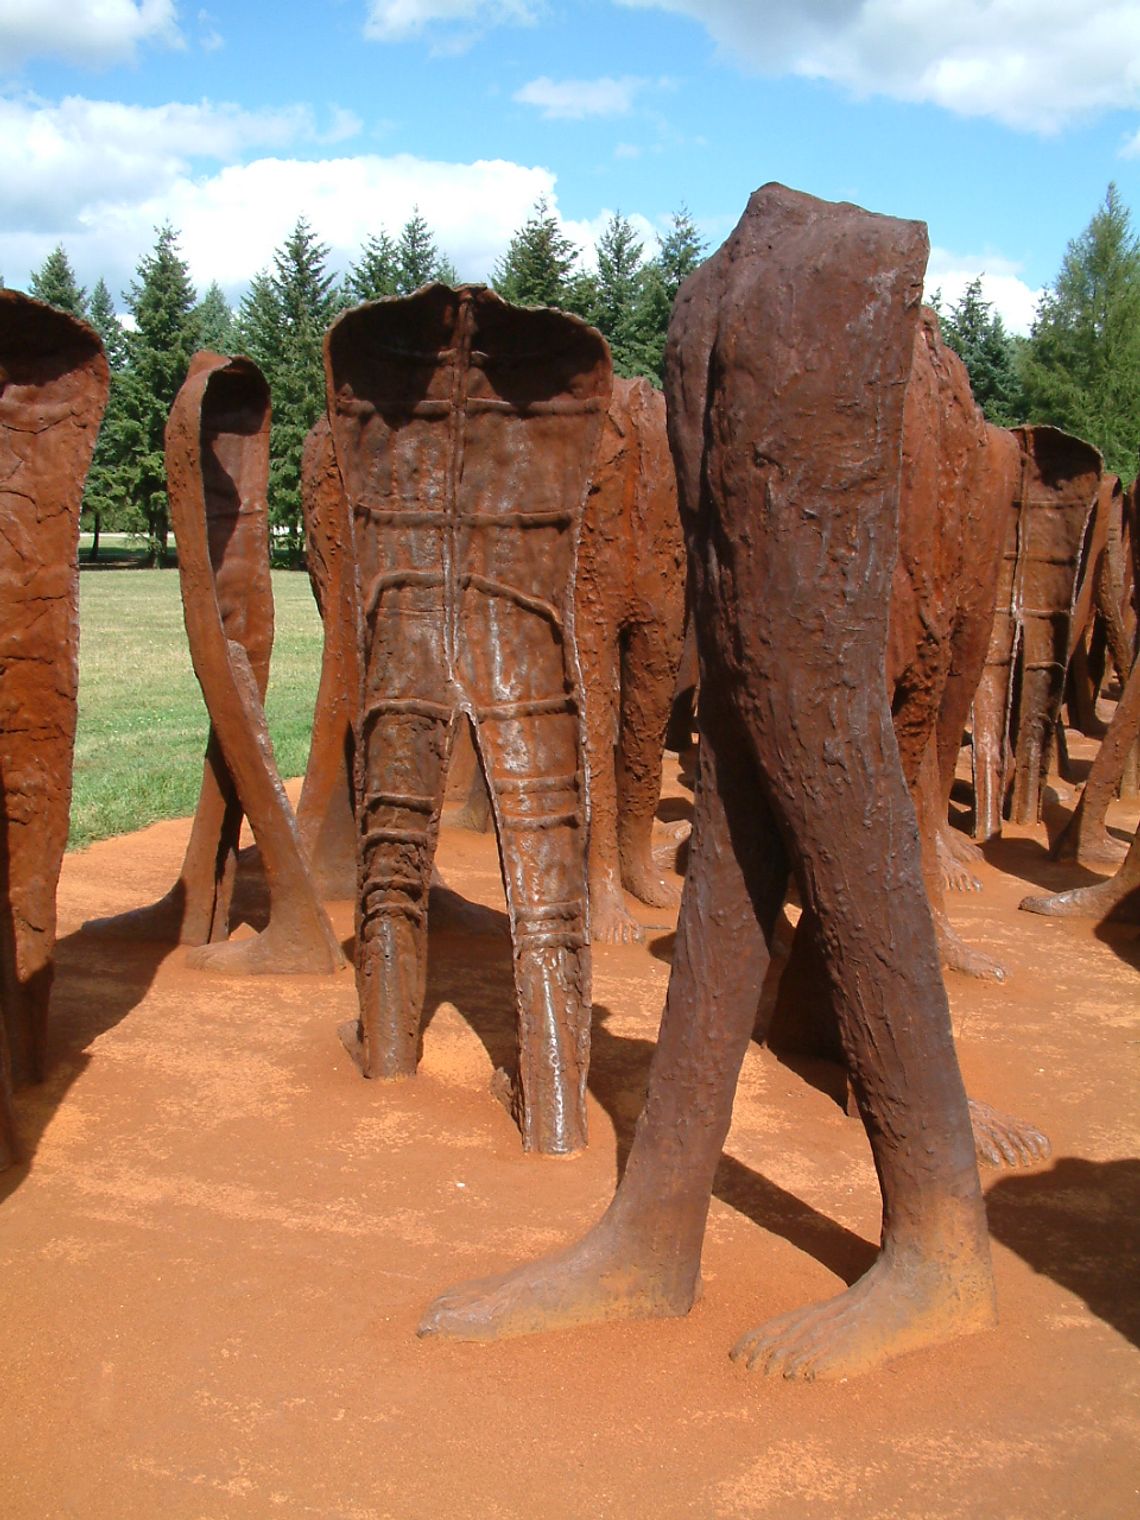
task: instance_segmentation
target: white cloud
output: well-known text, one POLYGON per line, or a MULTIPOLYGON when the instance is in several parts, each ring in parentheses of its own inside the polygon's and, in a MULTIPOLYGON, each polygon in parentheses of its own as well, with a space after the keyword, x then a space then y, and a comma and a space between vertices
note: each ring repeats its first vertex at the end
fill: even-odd
POLYGON ((512 98, 517 102, 538 107, 546 119, 579 120, 583 118, 629 114, 638 92, 646 87, 648 80, 626 75, 620 78, 604 77, 592 80, 569 80, 555 81, 545 75, 530 81, 515 92, 512 98))
POLYGON ((625 7, 664 10, 692 17, 707 28, 725 58, 767 75, 793 74, 832 81, 859 95, 879 93, 903 100, 936 104, 962 115, 990 117, 1014 128, 1050 134, 1078 117, 1140 106, 1140 8, 1134 0, 961 0, 947 6, 944 0, 614 0, 625 7))
POLYGON ((980 276, 983 299, 991 304, 1010 333, 1027 334, 1034 319, 1043 290, 1029 286, 1019 275, 1017 263, 992 252, 984 255, 960 254, 938 247, 931 247, 925 284, 926 297, 941 290, 943 310, 948 311, 959 301, 967 285, 980 276))
MULTIPOLYGON (((598 241, 614 215, 611 209, 605 208, 590 219, 566 220, 561 221, 562 230, 581 251, 582 266, 589 271, 596 269, 596 250, 598 241)), ((647 260, 655 256, 658 246, 658 229, 649 219, 640 213, 623 213, 643 246, 643 258, 647 260)))
POLYGON ((499 24, 532 24, 544 8, 541 0, 370 0, 364 31, 367 38, 383 42, 401 41, 418 36, 435 23, 459 23, 483 28, 499 24))
POLYGON ((93 216, 101 205, 132 203, 162 196, 189 168, 195 158, 225 162, 251 149, 281 149, 300 141, 338 141, 359 131, 360 121, 350 113, 334 109, 328 127, 321 131, 307 105, 264 111, 247 111, 235 105, 205 101, 142 107, 72 96, 54 104, 28 96, 0 98, 0 140, 21 145, 21 152, 6 154, 0 167, 0 225, 54 231, 61 236, 93 216))
POLYGON ((171 46, 181 46, 174 0, 0 0, 0 71, 13 72, 31 57, 51 56, 94 68, 133 58, 139 43, 156 42, 171 46))

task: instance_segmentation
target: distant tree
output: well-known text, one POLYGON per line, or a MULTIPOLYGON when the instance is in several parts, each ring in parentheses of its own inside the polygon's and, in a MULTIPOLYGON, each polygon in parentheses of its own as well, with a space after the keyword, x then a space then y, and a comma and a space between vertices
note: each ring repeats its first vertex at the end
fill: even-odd
MULTIPOLYGON (((611 218, 597 241, 597 271, 592 282, 592 304, 583 312, 609 341, 616 375, 629 378, 640 374, 655 379, 660 361, 655 349, 651 310, 647 299, 648 277, 644 259, 644 247, 628 218, 617 212, 611 218)), ((591 298, 589 289, 584 283, 571 290, 571 299, 591 298)))
POLYGON ((85 287, 79 286, 66 251, 59 243, 45 260, 39 270, 31 274, 29 282, 29 293, 38 299, 84 320, 88 318, 88 304, 85 287))
POLYGON ((1051 423, 1087 439, 1102 451, 1108 467, 1128 481, 1138 472, 1140 439, 1140 246, 1115 184, 1109 184, 1103 203, 1080 236, 1069 244, 1056 280, 1042 297, 1020 368, 1033 419, 1051 423))
POLYGON ((385 230, 381 229, 380 233, 369 237, 363 248, 360 259, 350 267, 345 280, 345 295, 347 303, 352 304, 398 294, 400 269, 397 246, 385 230))
POLYGON ((299 564, 303 549, 300 491, 301 454, 308 431, 326 406, 322 346, 324 333, 342 304, 327 266, 329 248, 318 240, 307 220, 302 216, 285 242, 275 251, 273 272, 256 275, 241 306, 237 326, 241 345, 260 366, 269 384, 272 401, 269 497, 271 526, 284 532, 287 551, 292 561, 299 564))
POLYGON ((98 561, 101 529, 105 527, 112 530, 131 526, 126 466, 129 458, 128 441, 131 435, 124 409, 124 388, 123 371, 127 362, 126 339, 105 280, 100 277, 91 296, 89 319, 102 340, 111 372, 109 397, 84 490, 81 519, 92 531, 90 560, 98 561))
POLYGON ((161 227, 152 253, 141 258, 125 300, 134 321, 134 329, 126 333, 127 366, 123 372, 123 426, 120 440, 127 456, 123 463, 126 494, 147 538, 150 564, 165 564, 169 527, 164 456, 164 430, 170 407, 186 376, 190 361, 199 344, 195 291, 178 248, 178 235, 169 223, 161 227))
POLYGON ((404 225, 396 246, 397 290, 398 294, 408 294, 425 284, 449 274, 454 279, 454 270, 448 261, 442 259, 428 225, 418 208, 414 206, 412 215, 404 225))
POLYGON ((659 385, 663 379, 664 351, 668 327, 677 293, 682 283, 705 260, 706 246, 688 209, 684 205, 671 216, 671 228, 664 239, 659 238, 658 256, 645 268, 641 295, 643 314, 640 323, 646 347, 645 357, 652 366, 652 375, 659 385))
POLYGON ((218 283, 213 281, 198 305, 196 313, 199 331, 199 343, 202 348, 224 355, 233 352, 235 335, 235 317, 218 283))
POLYGON ((540 197, 524 225, 514 233, 506 253, 494 268, 492 282, 497 292, 509 301, 525 306, 564 306, 569 288, 569 279, 579 256, 578 248, 564 233, 544 197, 540 197))
POLYGON ((944 340, 962 359, 968 372, 974 397, 987 419, 999 426, 1010 427, 1027 419, 1027 401, 1018 366, 1017 342, 1005 329, 1001 317, 983 295, 981 276, 977 276, 967 284, 959 300, 948 313, 941 312, 940 294, 937 308, 944 340))

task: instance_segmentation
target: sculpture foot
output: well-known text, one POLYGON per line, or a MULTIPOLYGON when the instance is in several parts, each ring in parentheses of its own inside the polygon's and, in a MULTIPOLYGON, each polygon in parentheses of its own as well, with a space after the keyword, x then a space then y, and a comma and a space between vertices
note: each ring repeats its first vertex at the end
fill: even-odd
POLYGON ((1029 1123, 995 1110, 987 1104, 970 1098, 968 1104, 976 1154, 979 1162, 994 1167, 1027 1167, 1047 1159, 1051 1153, 1051 1143, 1045 1135, 1029 1123))
POLYGON ((646 851, 645 855, 628 862, 623 861, 621 874, 624 887, 646 905, 659 908, 676 908, 680 901, 680 891, 660 874, 653 861, 650 852, 646 851))
POLYGON ((967 945, 941 914, 935 913, 935 924, 942 963, 948 969, 981 980, 1004 982, 1007 974, 1003 966, 991 957, 967 945))
POLYGON ((1111 918, 1117 922, 1140 922, 1140 895, 1135 886, 1129 887, 1122 884, 1117 876, 1102 882, 1056 894, 1025 897, 1018 906, 1020 910, 1054 917, 1089 917, 1101 920, 1111 918))
POLYGON ((628 1246, 605 1219, 578 1243, 555 1255, 518 1269, 453 1288, 431 1302, 416 1331, 420 1337, 439 1336, 466 1341, 493 1341, 609 1320, 682 1316, 690 1310, 697 1294, 699 1270, 676 1273, 670 1282, 660 1269, 654 1270, 631 1261, 628 1246))
POLYGON ((590 938, 593 943, 604 944, 626 944, 643 942, 646 930, 629 911, 622 898, 620 889, 607 887, 600 889, 592 890, 590 896, 590 938))
POLYGON ((802 1380, 841 1379, 870 1371, 897 1355, 942 1342, 955 1336, 992 1327, 996 1322, 992 1276, 977 1259, 958 1264, 938 1250, 907 1256, 884 1250, 872 1268, 846 1292, 824 1303, 787 1313, 743 1335, 730 1353, 733 1360, 768 1376, 802 1380))
POLYGON ((954 830, 939 830, 936 841, 937 862, 945 891, 980 892, 983 884, 974 874, 971 867, 985 859, 980 848, 954 830))
POLYGON ((307 938, 300 935, 276 931, 271 927, 251 937, 195 946, 188 951, 186 961, 188 967, 221 975, 240 976, 302 974, 331 974, 345 967, 344 956, 332 936, 307 938))

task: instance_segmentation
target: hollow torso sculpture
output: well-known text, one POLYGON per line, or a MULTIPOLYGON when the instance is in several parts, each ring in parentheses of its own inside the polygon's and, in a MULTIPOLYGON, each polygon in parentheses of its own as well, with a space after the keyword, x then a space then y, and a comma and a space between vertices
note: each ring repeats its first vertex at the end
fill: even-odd
POLYGON ((1062 698, 1083 542, 1099 486, 1102 460, 1090 445, 1048 426, 1013 429, 1021 451, 1021 469, 1015 507, 1008 524, 993 632, 974 704, 975 837, 984 841, 1000 834, 1004 798, 1011 792, 1011 820, 1021 824, 1038 822, 1054 729, 1062 698))
POLYGON ((483 1339, 602 1318, 687 1312, 695 1297, 710 1191, 790 869, 820 923, 844 1043, 883 1189, 883 1250, 871 1271, 834 1302, 788 1315, 745 1336, 735 1351, 748 1365, 788 1377, 840 1376, 873 1366, 891 1354, 993 1322, 994 1308, 988 1244, 969 1124, 923 883, 915 814, 900 767, 883 674, 890 589, 896 556, 899 438, 927 245, 924 228, 768 186, 756 193, 729 243, 682 287, 669 331, 667 389, 701 660, 700 756, 693 836, 670 985, 646 1101, 618 1193, 603 1219, 577 1246, 531 1268, 445 1295, 428 1310, 420 1332, 483 1339))
POLYGON ((78 688, 78 542, 80 502, 109 388, 109 371, 99 338, 90 328, 66 314, 16 292, 0 289, 0 736, 3 752, 0 761, 0 1168, 19 1155, 11 1099, 12 1084, 42 1078, 55 937, 57 885, 68 833, 78 688))
POLYGON ((675 903, 675 892, 661 877, 652 856, 652 825, 660 793, 662 754, 684 635, 684 551, 672 461, 669 454, 664 397, 645 380, 618 380, 601 438, 584 515, 575 592, 576 625, 584 691, 586 739, 590 782, 589 888, 592 938, 604 942, 641 938, 641 930, 624 904, 622 886, 648 905, 663 907, 675 903))
POLYGON ((428 889, 450 749, 461 714, 471 719, 492 795, 514 950, 520 1054, 512 1101, 526 1149, 569 1153, 586 1143, 585 1093, 590 1011, 582 745, 571 589, 582 503, 613 379, 605 341, 584 323, 556 311, 515 309, 482 287, 434 286, 407 298, 369 303, 340 317, 326 337, 329 412, 337 458, 351 511, 358 573, 362 695, 357 724, 356 805, 358 840, 357 964, 360 1059, 368 1076, 408 1076, 416 1069, 424 985, 428 889))

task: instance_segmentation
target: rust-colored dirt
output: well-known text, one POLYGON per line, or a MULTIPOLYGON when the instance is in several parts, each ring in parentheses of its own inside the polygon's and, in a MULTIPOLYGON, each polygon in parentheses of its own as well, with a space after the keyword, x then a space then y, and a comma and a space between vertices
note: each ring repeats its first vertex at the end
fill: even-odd
MULTIPOLYGON (((153 900, 178 870, 189 824, 171 822, 66 858, 59 896, 60 934, 48 1085, 17 1100, 32 1162, 0 1177, 0 1512, 7 1520, 265 1517, 805 1517, 1120 1517, 1140 1509, 1140 1316, 1136 1010, 1140 943, 1133 932, 1018 914, 1022 895, 1094 878, 1046 859, 1043 830, 1013 829, 981 869, 985 892, 948 902, 956 927, 1010 969, 1005 987, 949 978, 962 1065, 971 1094, 1042 1124, 1054 1141, 1054 1160, 1031 1173, 986 1173, 1001 1326, 846 1384, 775 1384, 733 1366, 726 1353, 740 1332, 762 1318, 839 1290, 872 1256, 878 1194, 861 1125, 763 1049, 749 1051, 709 1220, 703 1300, 687 1320, 606 1326, 489 1347, 417 1342, 413 1328, 430 1297, 453 1282, 515 1263, 575 1236, 608 1202, 638 1108, 668 975, 664 931, 641 945, 596 946, 589 1152, 569 1161, 527 1156, 488 1083, 514 1047, 512 980, 493 837, 444 828, 437 862, 448 885, 489 908, 473 915, 484 936, 435 911, 421 1074, 398 1086, 363 1081, 336 1036, 357 1009, 352 976, 227 981, 185 969, 185 951, 93 941, 76 932, 83 919, 153 900)), ((1109 821, 1119 835, 1133 827, 1137 811, 1115 804, 1109 821)), ((674 766, 663 817, 685 814, 674 766)), ((341 937, 351 934, 351 905, 331 909, 341 937)), ((668 916, 630 901, 645 923, 668 916)))

